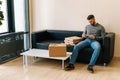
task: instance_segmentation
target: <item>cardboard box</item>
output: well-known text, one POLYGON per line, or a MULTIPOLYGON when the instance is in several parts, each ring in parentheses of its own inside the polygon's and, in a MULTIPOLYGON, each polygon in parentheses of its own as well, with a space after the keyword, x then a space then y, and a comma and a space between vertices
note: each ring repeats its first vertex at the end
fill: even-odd
POLYGON ((49 47, 49 56, 52 57, 65 57, 66 55, 66 44, 50 44, 49 47))

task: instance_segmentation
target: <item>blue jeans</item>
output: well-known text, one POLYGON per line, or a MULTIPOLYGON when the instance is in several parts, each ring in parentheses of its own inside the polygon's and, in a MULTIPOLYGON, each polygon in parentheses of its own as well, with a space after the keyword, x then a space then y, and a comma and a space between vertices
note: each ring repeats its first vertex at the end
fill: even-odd
POLYGON ((73 51, 69 64, 74 64, 77 58, 79 51, 88 46, 91 46, 93 49, 94 50, 91 58, 89 64, 90 65, 92 66, 96 64, 95 63, 99 55, 101 47, 99 42, 95 40, 92 40, 88 38, 86 39, 85 40, 80 42, 76 45, 74 47, 73 51))

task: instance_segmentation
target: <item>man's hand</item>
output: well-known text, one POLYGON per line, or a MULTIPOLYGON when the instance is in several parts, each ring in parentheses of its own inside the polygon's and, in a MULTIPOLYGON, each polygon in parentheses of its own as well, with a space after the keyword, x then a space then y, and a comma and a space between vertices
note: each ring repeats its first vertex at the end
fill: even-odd
POLYGON ((93 39, 95 39, 95 36, 93 35, 88 35, 88 38, 93 39))
POLYGON ((87 37, 85 33, 83 33, 82 36, 82 38, 86 38, 87 37))
POLYGON ((95 36, 93 35, 86 35, 84 32, 82 35, 82 38, 86 38, 95 39, 95 36))

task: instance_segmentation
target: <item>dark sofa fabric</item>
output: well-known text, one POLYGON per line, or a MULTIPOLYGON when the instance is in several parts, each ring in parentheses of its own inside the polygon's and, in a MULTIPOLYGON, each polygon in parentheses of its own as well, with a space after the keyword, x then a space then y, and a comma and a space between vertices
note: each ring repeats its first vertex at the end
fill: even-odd
MULTIPOLYGON (((59 30, 42 30, 44 31, 33 32, 32 35, 32 48, 41 49, 48 49, 49 44, 52 43, 63 43, 66 36, 67 37, 73 36, 77 36, 81 37, 81 36, 83 32, 84 31, 75 31, 59 30)), ((102 47, 99 57, 96 63, 99 64, 104 64, 102 63, 108 64, 112 59, 114 55, 114 47, 115 37, 115 33, 111 32, 110 33, 106 33, 104 40, 99 41, 102 47)), ((79 62, 89 63, 93 50, 91 47, 87 47, 83 49, 84 50, 79 51, 79 54, 77 60, 79 62)), ((74 47, 75 46, 67 45, 67 50, 68 52, 72 52, 74 47)))

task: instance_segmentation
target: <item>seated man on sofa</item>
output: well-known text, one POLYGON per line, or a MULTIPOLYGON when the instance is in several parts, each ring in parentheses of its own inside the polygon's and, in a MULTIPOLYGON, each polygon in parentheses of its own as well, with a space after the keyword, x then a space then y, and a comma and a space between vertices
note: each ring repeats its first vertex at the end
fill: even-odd
POLYGON ((87 18, 88 22, 89 20, 90 25, 88 25, 85 27, 85 31, 83 32, 82 37, 86 39, 85 40, 80 42, 76 45, 74 47, 73 52, 71 58, 69 62, 69 65, 64 69, 67 70, 73 70, 75 68, 74 65, 75 62, 77 58, 78 54, 79 51, 88 46, 91 46, 93 49, 94 50, 89 63, 87 69, 89 71, 93 73, 94 72, 93 67, 95 64, 100 52, 101 46, 99 42, 97 41, 104 38, 105 34, 105 30, 103 26, 98 23, 96 23, 94 15, 89 15, 87 18))

